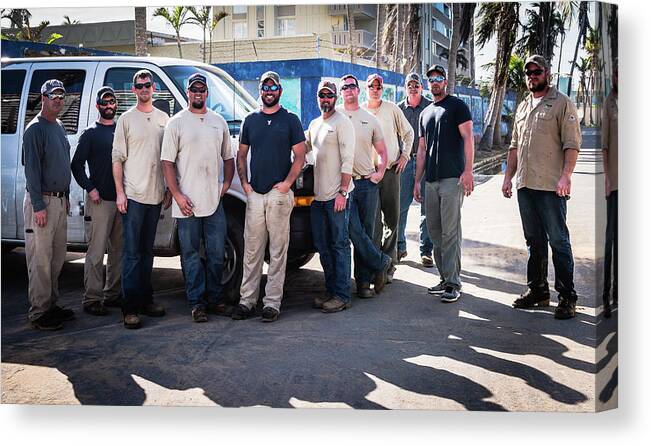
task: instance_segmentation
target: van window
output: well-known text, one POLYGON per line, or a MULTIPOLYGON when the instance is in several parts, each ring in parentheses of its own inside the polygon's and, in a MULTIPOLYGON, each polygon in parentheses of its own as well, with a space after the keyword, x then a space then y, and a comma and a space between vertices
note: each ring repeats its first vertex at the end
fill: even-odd
POLYGON ((59 115, 58 119, 62 121, 67 134, 76 134, 78 130, 78 126, 81 98, 86 74, 85 70, 74 70, 55 69, 51 70, 35 70, 33 73, 28 96, 26 113, 25 118, 25 126, 42 110, 42 100, 40 90, 43 83, 50 79, 57 79, 64 83, 66 91, 66 96, 63 109, 59 115))
POLYGON ((0 110, 1 114, 1 134, 15 134, 17 129, 19 109, 20 107, 20 98, 22 91, 26 74, 26 70, 3 70, 1 82, 1 106, 0 110))
MULTIPOLYGON (((135 95, 131 90, 134 74, 141 68, 132 68, 123 67, 107 69, 103 85, 112 87, 114 89, 118 103, 115 119, 130 108, 136 105, 137 100, 135 95)), ((168 88, 155 73, 151 73, 155 76, 153 80, 156 88, 153 94, 153 105, 164 111, 170 116, 177 113, 181 108, 168 88)))

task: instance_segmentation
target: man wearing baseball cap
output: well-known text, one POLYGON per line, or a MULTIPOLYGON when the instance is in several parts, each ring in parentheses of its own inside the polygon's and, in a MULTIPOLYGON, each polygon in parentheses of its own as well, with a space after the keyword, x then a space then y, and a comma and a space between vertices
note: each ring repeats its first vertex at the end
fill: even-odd
POLYGON ((206 106, 209 93, 206 77, 198 72, 189 77, 187 91, 188 107, 171 118, 165 130, 162 147, 161 159, 166 182, 173 197, 172 215, 177 222, 182 264, 184 269, 186 294, 194 323, 208 321, 207 313, 229 315, 228 308, 222 301, 222 275, 227 224, 226 217, 221 198, 230 187, 235 169, 234 156, 231 149, 228 126, 223 117, 206 106), (200 251, 202 243, 205 250, 205 262, 201 260, 200 251), (219 181, 223 163, 223 184, 219 181))
POLYGON ((28 275, 28 297, 30 305, 28 318, 34 328, 45 330, 56 330, 62 328, 62 322, 74 318, 74 311, 57 306, 59 275, 65 260, 67 248, 67 217, 69 210, 69 187, 71 178, 70 161, 70 146, 63 123, 57 119, 65 104, 66 91, 62 82, 56 79, 45 81, 41 88, 42 109, 26 127, 23 137, 23 151, 26 185, 23 207, 25 231, 25 246, 28 275))
POLYGON ((282 87, 279 75, 271 70, 261 76, 259 85, 261 108, 246 116, 241 127, 239 150, 237 156, 237 168, 242 187, 247 195, 247 203, 244 234, 245 248, 239 306, 233 311, 232 318, 238 320, 248 318, 254 314, 257 303, 267 240, 269 241, 269 264, 262 316, 262 322, 272 322, 278 319, 282 300, 289 236, 289 222, 294 203, 294 197, 291 187, 303 167, 305 158, 305 134, 298 116, 288 111, 279 104, 282 93, 282 87), (251 151, 250 166, 246 160, 251 151))
POLYGON ((92 315, 102 316, 108 314, 107 306, 120 306, 120 292, 122 241, 122 223, 116 204, 116 192, 112 172, 112 163, 111 156, 116 125, 114 119, 117 107, 117 102, 114 90, 110 87, 104 86, 98 90, 96 97, 96 107, 99 113, 99 119, 84 130, 80 136, 71 165, 72 172, 78 184, 86 191, 85 204, 85 214, 90 220, 90 234, 84 267, 84 292, 82 302, 83 310, 92 315), (108 252, 105 277, 104 275, 104 254, 108 252), (86 174, 86 163, 90 174, 86 174))
POLYGON ((351 180, 355 147, 354 126, 345 114, 335 109, 337 98, 337 89, 335 84, 329 81, 321 81, 317 89, 317 100, 322 114, 311 122, 306 133, 306 150, 314 155, 314 184, 315 200, 311 206, 311 219, 313 240, 319 254, 325 277, 326 294, 315 298, 313 306, 327 313, 342 311, 351 306, 350 284, 351 254, 348 228, 350 213, 350 205, 348 197, 354 186, 351 180))
MULTIPOLYGON (((407 75, 405 81, 407 96, 398 105, 409 122, 414 132, 414 136, 408 163, 401 175, 400 196, 400 211, 397 250, 398 262, 407 255, 407 248, 405 232, 409 208, 413 200, 413 193, 416 165, 416 157, 418 149, 418 124, 421 112, 432 102, 422 95, 423 87, 419 73, 412 72, 407 75)), ((425 267, 433 267, 432 250, 432 244, 429 238, 426 224, 425 205, 420 205, 420 235, 419 239, 421 262, 425 267)), ((421 190, 424 194, 424 180, 422 180, 421 190)))
POLYGON ((379 204, 376 219, 373 239, 375 244, 392 259, 392 265, 387 274, 387 281, 391 282, 398 262, 397 249, 400 206, 400 188, 401 174, 409 161, 411 148, 414 137, 414 132, 406 118, 400 109, 396 104, 382 99, 383 87, 383 79, 378 73, 373 73, 366 79, 368 101, 361 106, 376 117, 380 123, 384 137, 387 150, 387 166, 384 176, 378 185, 379 195, 379 204))
POLYGON ((574 318, 577 297, 573 280, 574 263, 569 233, 566 223, 567 205, 571 190, 571 179, 581 144, 581 133, 576 107, 568 97, 549 84, 549 65, 541 55, 533 55, 525 60, 525 71, 527 86, 531 94, 520 103, 516 112, 512 138, 507 159, 507 165, 502 188, 503 195, 507 198, 512 197, 512 177, 516 177, 518 204, 528 252, 527 273, 527 291, 514 301, 514 308, 529 308, 548 305, 550 300, 549 284, 547 280, 548 250, 551 245, 555 276, 555 288, 559 295, 559 303, 553 316, 558 319, 574 318))

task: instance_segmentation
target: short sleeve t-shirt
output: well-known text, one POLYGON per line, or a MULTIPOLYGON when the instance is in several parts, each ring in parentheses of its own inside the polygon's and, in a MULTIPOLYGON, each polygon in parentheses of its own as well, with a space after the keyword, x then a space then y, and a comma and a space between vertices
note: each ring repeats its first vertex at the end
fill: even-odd
POLYGON ((272 114, 267 114, 259 110, 253 112, 246 116, 242 124, 240 136, 240 143, 249 146, 251 155, 250 164, 250 184, 254 191, 260 194, 265 194, 271 190, 276 183, 284 181, 291 168, 291 155, 293 146, 305 141, 305 136, 299 117, 281 107, 278 111, 272 114))
MULTIPOLYGON (((211 110, 207 110, 206 114, 197 114, 185 109, 174 116, 169 122, 166 128, 163 140, 161 160, 176 163, 177 179, 181 192, 190 198, 194 205, 193 212, 195 217, 206 217, 212 215, 217 209, 220 200, 221 186, 220 175, 222 168, 222 162, 233 158, 228 126, 223 117, 211 110)), ((172 206, 172 217, 177 218, 185 218, 177 204, 174 200, 172 206)))
POLYGON ((449 95, 442 100, 431 104, 423 110, 420 117, 419 126, 419 137, 425 137, 426 157, 426 182, 432 182, 448 178, 459 178, 464 171, 465 163, 464 142, 460 132, 458 126, 472 119, 470 111, 465 102, 453 96, 449 95))
POLYGON ((342 105, 336 109, 349 117, 353 124, 355 133, 355 153, 353 169, 353 177, 366 177, 372 174, 376 171, 374 159, 374 149, 373 144, 384 139, 380 123, 371 113, 361 107, 354 111, 346 110, 342 105))

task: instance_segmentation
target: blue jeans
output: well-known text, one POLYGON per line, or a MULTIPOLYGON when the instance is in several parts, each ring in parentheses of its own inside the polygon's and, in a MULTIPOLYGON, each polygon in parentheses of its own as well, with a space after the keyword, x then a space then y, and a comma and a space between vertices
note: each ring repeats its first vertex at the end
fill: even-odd
MULTIPOLYGON (((412 157, 401 174, 400 197, 400 212, 397 250, 400 252, 406 251, 406 227, 409 209, 413 199, 413 192, 415 180, 416 162, 415 157, 412 157)), ((432 255, 432 243, 429 237, 427 227, 425 209, 425 205, 420 205, 420 233, 419 238, 421 255, 432 255)), ((421 192, 424 201, 425 187, 425 174, 421 180, 421 192)))
POLYGON ((161 210, 161 204, 155 205, 144 204, 128 199, 127 212, 122 215, 123 233, 122 278, 123 314, 137 314, 142 306, 153 301, 153 291, 151 281, 154 255, 153 250, 157 226, 161 210))
POLYGON ((349 199, 351 207, 350 211, 349 232, 354 249, 354 274, 357 284, 364 283, 370 283, 375 273, 381 271, 387 263, 391 261, 390 257, 382 253, 373 241, 373 235, 379 198, 378 185, 367 179, 354 180, 354 188, 349 199))
POLYGON ((548 262, 548 246, 551 246, 553 263, 555 272, 555 289, 561 296, 573 300, 577 300, 573 279, 574 264, 569 233, 566 223, 567 203, 565 198, 557 196, 555 192, 522 188, 517 190, 519 208, 526 242, 528 250, 527 277, 527 285, 532 291, 548 293, 549 289, 547 278, 548 262))
POLYGON ((204 308, 204 303, 213 304, 218 304, 222 296, 222 275, 227 224, 222 202, 211 216, 199 217, 178 218, 177 223, 181 254, 181 259, 185 276, 185 283, 188 302, 191 308, 204 308), (200 248, 203 240, 205 251, 205 261, 200 258, 200 248))
POLYGON ((311 207, 311 218, 312 232, 314 244, 320 256, 320 261, 324 272, 326 289, 329 294, 336 297, 345 302, 350 302, 351 298, 350 287, 351 259, 351 252, 348 228, 351 208, 350 199, 343 211, 334 212, 334 199, 327 201, 313 201, 311 207))

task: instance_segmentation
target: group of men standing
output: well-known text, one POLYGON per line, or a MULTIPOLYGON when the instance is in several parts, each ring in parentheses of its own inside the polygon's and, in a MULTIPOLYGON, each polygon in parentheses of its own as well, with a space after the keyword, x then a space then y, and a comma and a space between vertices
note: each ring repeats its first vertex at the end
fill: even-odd
MULTIPOLYGON (((99 89, 96 100, 100 118, 82 133, 72 164, 66 132, 58 118, 66 91, 60 80, 46 81, 41 90, 43 109, 25 130, 24 145, 27 191, 24 204, 31 323, 39 329, 57 329, 75 313, 56 305, 58 276, 65 257, 70 170, 87 193, 87 213, 92 227, 84 271, 83 311, 99 316, 108 314, 107 306, 121 306, 126 329, 141 327, 141 315, 163 317, 166 309, 154 302, 151 281, 154 239, 161 208, 171 206, 177 222, 187 297, 194 322, 206 322, 208 312, 245 320, 255 313, 267 243, 269 247, 269 270, 263 302, 262 321, 277 321, 282 301, 293 198, 292 186, 311 151, 314 159, 314 201, 311 208, 313 238, 324 271, 326 292, 314 298, 314 306, 329 314, 351 307, 351 242, 354 249, 354 276, 358 298, 372 298, 391 282, 396 266, 406 254, 405 225, 412 198, 421 203, 420 252, 424 266, 436 264, 440 281, 427 291, 450 303, 461 296, 461 209, 464 198, 472 194, 474 149, 471 114, 465 102, 447 93, 446 68, 435 64, 426 74, 433 101, 424 98, 420 75, 411 72, 406 78, 407 98, 398 105, 382 100, 383 78, 375 73, 366 78, 368 103, 359 104, 360 86, 356 76, 344 75, 337 84, 323 80, 315 91, 321 114, 303 131, 299 117, 279 105, 283 87, 277 72, 263 73, 259 84, 261 107, 243 120, 236 162, 231 149, 228 126, 221 116, 207 108, 208 80, 199 72, 187 80, 188 107, 172 117, 153 107, 154 77, 147 69, 134 74, 132 90, 138 103, 114 121, 118 99, 110 86, 99 89), (239 304, 232 310, 222 301, 222 273, 227 223, 222 198, 231 186, 236 166, 246 196, 244 269, 239 304), (105 279, 102 257, 109 252, 105 279), (340 93, 343 103, 335 106, 340 93)), ((559 301, 556 318, 573 318, 577 299, 573 281, 573 258, 566 223, 566 205, 581 138, 575 105, 548 83, 549 68, 542 56, 531 56, 524 65, 530 95, 518 106, 502 192, 507 198, 512 196, 512 179, 515 175, 520 213, 529 253, 526 292, 513 303, 517 309, 549 304, 547 277, 547 244, 551 244, 559 301)))

